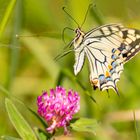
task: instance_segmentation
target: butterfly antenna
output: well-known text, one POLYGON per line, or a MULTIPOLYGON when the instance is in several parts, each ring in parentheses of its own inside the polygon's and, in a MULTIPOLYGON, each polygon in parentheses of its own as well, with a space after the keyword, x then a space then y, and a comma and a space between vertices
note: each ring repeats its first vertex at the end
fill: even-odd
POLYGON ((78 27, 80 27, 77 21, 66 11, 65 7, 62 8, 65 13, 76 23, 78 27))
POLYGON ((68 29, 73 31, 75 30, 69 27, 65 27, 62 32, 62 39, 65 44, 66 44, 65 37, 64 39, 64 34, 67 28, 68 29))
POLYGON ((67 51, 66 51, 58 55, 54 58, 55 61, 59 61, 58 60, 72 52, 74 50, 69 50, 67 51))
MULTIPOLYGON (((84 24, 86 20, 88 13, 90 9, 93 5, 93 4, 89 4, 88 8, 85 15, 83 22, 80 27, 81 29, 84 24)), ((95 6, 96 5, 94 5, 94 6, 95 6)))

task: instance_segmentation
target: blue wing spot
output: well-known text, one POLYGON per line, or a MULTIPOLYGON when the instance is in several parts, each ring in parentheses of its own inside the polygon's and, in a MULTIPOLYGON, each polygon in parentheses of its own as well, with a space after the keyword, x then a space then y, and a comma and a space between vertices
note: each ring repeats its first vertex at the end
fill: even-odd
POLYGON ((103 84, 106 83, 106 79, 104 75, 103 74, 99 75, 100 86, 101 85, 103 84))
POLYGON ((118 56, 114 54, 110 57, 114 60, 115 60, 119 57, 118 56))
POLYGON ((112 50, 112 53, 115 53, 116 49, 114 47, 112 50))
POLYGON ((114 69, 118 64, 116 61, 113 61, 111 64, 114 69))
POLYGON ((112 81, 112 78, 110 77, 106 77, 107 82, 108 81, 112 81))
POLYGON ((102 74, 100 75, 99 76, 99 80, 104 80, 105 78, 106 77, 102 74))

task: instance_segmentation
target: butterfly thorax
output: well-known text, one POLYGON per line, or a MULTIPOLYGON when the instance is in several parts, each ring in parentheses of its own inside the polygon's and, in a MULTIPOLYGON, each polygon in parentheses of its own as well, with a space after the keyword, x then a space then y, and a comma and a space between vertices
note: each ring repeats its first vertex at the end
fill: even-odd
POLYGON ((75 30, 76 36, 74 40, 74 47, 75 49, 81 44, 85 34, 83 31, 82 32, 80 28, 78 28, 75 30))

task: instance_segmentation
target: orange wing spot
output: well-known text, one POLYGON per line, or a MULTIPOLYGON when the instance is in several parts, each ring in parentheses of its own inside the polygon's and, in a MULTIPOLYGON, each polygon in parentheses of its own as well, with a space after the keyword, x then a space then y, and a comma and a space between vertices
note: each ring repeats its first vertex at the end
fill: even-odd
POLYGON ((94 79, 90 81, 92 82, 91 83, 96 86, 97 86, 98 82, 98 79, 94 79))
POLYGON ((113 69, 112 68, 112 66, 110 65, 108 65, 109 70, 113 69))
POLYGON ((106 73, 106 75, 104 76, 109 77, 110 75, 110 74, 107 70, 106 73))

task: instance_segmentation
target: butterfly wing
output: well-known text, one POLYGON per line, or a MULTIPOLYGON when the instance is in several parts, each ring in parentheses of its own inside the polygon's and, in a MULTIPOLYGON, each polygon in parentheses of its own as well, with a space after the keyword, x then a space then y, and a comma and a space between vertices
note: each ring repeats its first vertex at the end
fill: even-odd
POLYGON ((74 70, 74 74, 77 75, 81 70, 84 63, 85 58, 85 54, 84 47, 82 44, 78 49, 75 50, 75 59, 74 70))
POLYGON ((83 44, 85 53, 89 61, 90 73, 90 80, 94 88, 94 89, 98 88, 101 90, 112 88, 118 93, 117 87, 116 84, 118 80, 119 82, 121 72, 123 71, 123 64, 133 57, 140 49, 140 31, 133 29, 125 28, 121 25, 117 24, 111 24, 109 25, 102 26, 100 27, 92 30, 86 34, 83 40, 83 44))

